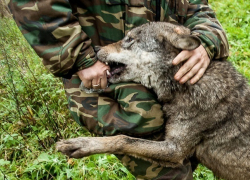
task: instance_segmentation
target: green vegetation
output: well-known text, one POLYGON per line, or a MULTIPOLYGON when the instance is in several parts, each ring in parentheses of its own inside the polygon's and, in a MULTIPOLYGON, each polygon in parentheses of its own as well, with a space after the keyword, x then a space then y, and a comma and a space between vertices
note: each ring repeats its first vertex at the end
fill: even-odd
POLYGON ((11 180, 14 179, 56 179, 60 180, 67 179, 86 179, 91 180, 102 179, 106 180, 113 179, 135 179, 117 159, 114 155, 95 155, 79 160, 73 159, 69 159, 60 153, 55 152, 55 142, 62 138, 66 138, 82 136, 89 136, 90 134, 73 121, 67 108, 67 102, 64 90, 61 82, 58 78, 54 78, 43 66, 40 59, 29 46, 17 28, 13 20, 5 18, 0 20, 0 37, 0 67, 2 71, 0 78, 0 175, 0 180, 5 179, 11 180))
MULTIPOLYGON (((77 125, 72 119, 67 108, 67 103, 64 91, 60 80, 52 76, 43 66, 40 59, 35 54, 24 39, 13 21, 7 18, 2 18, 0 21, 0 67, 2 72, 0 75, 0 173, 0 179, 28 179, 78 179, 95 180, 100 179, 105 180, 116 179, 133 180, 133 177, 113 155, 95 155, 78 160, 74 159, 69 159, 54 150, 54 143, 60 139, 81 136, 89 136, 90 134, 82 128, 77 125)), ((211 0, 209 4, 216 10, 217 16, 228 35, 231 52, 229 60, 233 62, 237 69, 250 80, 250 2, 241 0, 229 0, 223 1, 215 0, 211 0)), ((200 165, 194 173, 195 180, 209 180, 216 179, 210 170, 200 165)))
POLYGON ((250 79, 250 33, 249 35, 250 29, 250 2, 241 0, 228 0, 224 1, 214 0, 209 0, 210 4, 215 11, 217 15, 217 17, 220 21, 227 33, 228 38, 230 47, 230 57, 229 59, 243 75, 250 79))

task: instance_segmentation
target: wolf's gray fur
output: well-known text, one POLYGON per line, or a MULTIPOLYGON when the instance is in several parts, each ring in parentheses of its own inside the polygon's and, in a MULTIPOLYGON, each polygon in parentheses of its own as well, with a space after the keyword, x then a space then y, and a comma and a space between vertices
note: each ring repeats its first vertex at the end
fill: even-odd
POLYGON ((130 31, 122 41, 102 48, 98 53, 98 58, 105 62, 120 62, 126 64, 125 70, 119 74, 114 74, 110 79, 112 83, 123 81, 134 81, 139 82, 155 91, 159 99, 163 104, 163 110, 167 119, 165 135, 165 140, 159 142, 129 137, 121 135, 112 137, 79 138, 58 142, 57 149, 67 155, 78 158, 92 154, 101 153, 127 154, 158 163, 162 165, 175 167, 181 164, 185 158, 195 155, 200 162, 212 170, 216 176, 230 180, 250 180, 250 89, 246 80, 228 61, 211 61, 209 66, 204 75, 196 84, 192 85, 188 83, 180 84, 172 78, 181 66, 172 66, 172 61, 180 51, 182 49, 194 49, 200 45, 199 40, 190 34, 189 30, 183 27, 167 23, 163 23, 157 22, 143 25, 130 31))

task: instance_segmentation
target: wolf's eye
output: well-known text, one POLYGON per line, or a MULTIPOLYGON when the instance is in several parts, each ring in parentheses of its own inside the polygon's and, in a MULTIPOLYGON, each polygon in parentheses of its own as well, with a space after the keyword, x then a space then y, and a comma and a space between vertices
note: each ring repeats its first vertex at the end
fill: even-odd
POLYGON ((122 46, 123 48, 127 49, 131 47, 135 41, 134 42, 135 39, 130 37, 126 37, 123 41, 122 46))
POLYGON ((127 40, 127 42, 131 42, 135 39, 130 37, 129 37, 127 40))

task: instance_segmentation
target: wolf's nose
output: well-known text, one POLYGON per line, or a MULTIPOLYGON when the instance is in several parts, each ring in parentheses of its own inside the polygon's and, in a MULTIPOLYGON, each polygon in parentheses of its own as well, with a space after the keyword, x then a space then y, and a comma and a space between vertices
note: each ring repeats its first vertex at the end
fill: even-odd
POLYGON ((97 52, 101 49, 101 46, 94 46, 94 51, 97 52))

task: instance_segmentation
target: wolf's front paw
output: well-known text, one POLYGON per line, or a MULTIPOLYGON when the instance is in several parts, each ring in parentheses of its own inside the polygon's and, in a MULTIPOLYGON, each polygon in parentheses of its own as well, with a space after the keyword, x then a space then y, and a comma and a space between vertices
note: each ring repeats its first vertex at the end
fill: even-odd
POLYGON ((86 137, 80 137, 78 138, 74 138, 66 140, 63 140, 56 143, 56 147, 57 151, 61 152, 66 155, 70 157, 77 158, 81 158, 85 156, 91 155, 91 142, 90 138, 86 137))

